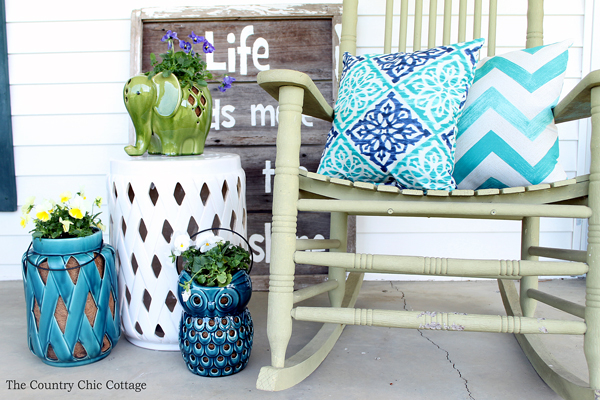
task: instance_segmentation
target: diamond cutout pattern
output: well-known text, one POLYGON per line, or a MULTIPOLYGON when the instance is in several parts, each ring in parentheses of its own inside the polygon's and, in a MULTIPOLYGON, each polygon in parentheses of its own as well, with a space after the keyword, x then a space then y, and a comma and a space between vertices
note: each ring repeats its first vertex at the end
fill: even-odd
POLYGON ((155 277, 158 278, 162 269, 162 265, 160 262, 160 261, 156 255, 154 255, 151 265, 154 273, 155 277))
POLYGON ((208 199, 210 195, 210 191, 207 184, 205 183, 204 183, 201 190, 200 195, 203 205, 206 206, 208 199))
POLYGON ((221 191, 223 199, 225 200, 226 199, 229 192, 229 187, 226 180, 223 183, 221 191))
POLYGON ((164 238, 167 243, 170 243, 173 232, 174 232, 172 227, 168 221, 169 220, 165 220, 163 224, 162 233, 163 238, 164 238))
POLYGON ((57 302, 54 315, 60 329, 63 334, 65 333, 66 325, 68 314, 68 312, 65 304, 61 296, 59 296, 57 302))
POLYGON ((155 333, 155 335, 162 338, 166 335, 165 334, 162 328, 158 323, 156 326, 155 333))
POLYGON ((95 319, 97 314, 98 308, 90 292, 88 292, 88 295, 86 301, 85 310, 85 314, 87 317, 89 322, 92 327, 94 326, 95 319))
POLYGON ((73 284, 77 284, 78 276, 79 276, 80 268, 76 268, 80 265, 74 257, 70 257, 65 267, 67 270, 67 272, 73 283, 73 284))
MULTIPOLYGON (((94 253, 94 258, 95 256, 94 262, 99 273, 100 278, 102 279, 104 278, 105 266, 104 258, 100 255, 96 253, 94 253)), ((79 271, 79 267, 77 270, 79 271)))
POLYGON ((172 312, 173 312, 177 304, 177 299, 173 293, 172 291, 169 291, 166 297, 165 302, 166 305, 168 309, 172 312))
POLYGON ((154 183, 151 183, 149 192, 149 196, 153 205, 156 206, 159 196, 159 194, 156 188, 154 183))
POLYGON ((194 217, 190 217, 189 223, 187 229, 187 231, 188 235, 192 236, 194 233, 198 232, 199 227, 194 217))
POLYGON ((145 307, 148 311, 150 311, 151 301, 152 303, 152 298, 149 292, 145 289, 144 292, 143 299, 143 303, 145 307))
POLYGON ((58 360, 58 359, 55 353, 51 344, 48 345, 47 353, 47 357, 52 360, 58 360))
POLYGON ((230 222, 230 228, 231 230, 235 230, 235 226, 237 221, 237 217, 235 211, 232 210, 230 222))
POLYGON ((41 314, 40 308, 36 298, 34 298, 34 302, 33 311, 35 317, 36 325, 36 326, 39 332, 39 322, 41 314))
POLYGON ((87 356, 87 352, 81 343, 78 341, 75 346, 74 349, 73 353, 76 359, 77 358, 83 358, 87 356))
POLYGON ((137 260, 134 253, 132 253, 131 260, 131 264, 134 275, 137 274, 138 266, 137 260))
POLYGON ((109 299, 109 308, 111 312, 113 320, 115 319, 115 305, 116 303, 114 298, 114 294, 111 292, 109 299))
MULTIPOLYGON (((176 282, 172 277, 182 264, 180 258, 176 260, 175 268, 170 268, 171 264, 166 256, 170 251, 170 242, 175 231, 184 230, 193 235, 204 227, 237 229, 244 218, 244 178, 237 172, 222 171, 225 176, 210 174, 193 175, 190 180, 187 171, 183 170, 178 173, 169 173, 171 180, 150 180, 140 170, 139 179, 130 175, 111 177, 111 190, 118 191, 124 203, 115 203, 116 194, 111 193, 112 199, 110 218, 115 222, 111 236, 123 256, 121 260, 121 270, 129 268, 129 273, 119 273, 119 279, 125 280, 118 297, 111 293, 107 302, 113 318, 118 319, 117 307, 126 307, 129 312, 123 311, 123 316, 129 319, 126 334, 149 343, 165 343, 172 340, 171 325, 165 325, 165 318, 176 319, 175 326, 179 323, 180 315, 174 316, 179 309, 176 282), (168 277, 168 283, 163 282, 168 277)), ((196 105, 201 101, 197 96, 196 105)), ((95 312, 100 316, 100 308, 95 312)))
POLYGON ((111 347, 111 343, 106 333, 103 338, 103 342, 101 350, 102 353, 104 353, 110 349, 111 347))
POLYGON ((42 281, 44 284, 45 286, 47 283, 47 279, 49 271, 48 270, 49 266, 47 261, 43 261, 40 265, 40 268, 38 268, 38 272, 42 281))
POLYGON ((133 203, 133 201, 135 197, 135 193, 130 183, 128 186, 128 196, 131 203, 133 203))
POLYGON ((186 194, 181 184, 179 183, 177 183, 173 195, 178 205, 181 205, 182 204, 186 194))
POLYGON ((148 231, 145 224, 143 219, 140 219, 139 229, 139 233, 141 238, 144 243, 147 236, 148 232, 148 231))
POLYGON ((212 226, 211 226, 213 229, 218 228, 221 226, 221 222, 218 216, 219 215, 215 215, 213 221, 212 226))

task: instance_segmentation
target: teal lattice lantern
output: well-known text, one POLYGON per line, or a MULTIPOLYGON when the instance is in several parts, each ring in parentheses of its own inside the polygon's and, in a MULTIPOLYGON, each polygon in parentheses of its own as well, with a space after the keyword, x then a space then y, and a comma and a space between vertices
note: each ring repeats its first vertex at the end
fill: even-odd
POLYGON ((107 356, 120 338, 120 318, 117 303, 117 277, 115 267, 115 252, 111 246, 103 243, 101 231, 97 231, 90 236, 64 239, 34 239, 30 247, 23 257, 22 269, 25 294, 28 329, 28 343, 30 350, 47 364, 57 366, 74 366, 88 364, 99 360, 107 356))

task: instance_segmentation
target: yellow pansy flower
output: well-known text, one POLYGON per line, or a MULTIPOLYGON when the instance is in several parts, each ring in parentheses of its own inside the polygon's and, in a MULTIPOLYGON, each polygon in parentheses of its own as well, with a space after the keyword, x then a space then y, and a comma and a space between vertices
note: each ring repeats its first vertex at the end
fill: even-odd
POLYGON ((70 224, 71 225, 74 223, 68 220, 64 220, 60 217, 59 216, 59 221, 63 226, 63 230, 64 232, 68 232, 70 228, 70 224))
POLYGON ((34 217, 35 218, 43 222, 45 222, 49 220, 53 210, 53 206, 52 203, 47 200, 43 200, 45 201, 43 202, 37 206, 35 206, 32 210, 34 217))
POLYGON ((27 214, 24 214, 21 218, 20 224, 24 229, 29 222, 30 218, 31 217, 27 214))
POLYGON ((60 199, 61 203, 65 203, 71 199, 72 195, 73 194, 69 191, 66 191, 61 194, 60 195, 60 199))
POLYGON ((25 214, 29 214, 33 207, 34 206, 35 196, 29 196, 26 200, 22 207, 22 213, 25 214))
POLYGON ((76 219, 82 219, 88 210, 87 204, 82 196, 76 195, 69 203, 70 208, 69 211, 69 215, 76 219))

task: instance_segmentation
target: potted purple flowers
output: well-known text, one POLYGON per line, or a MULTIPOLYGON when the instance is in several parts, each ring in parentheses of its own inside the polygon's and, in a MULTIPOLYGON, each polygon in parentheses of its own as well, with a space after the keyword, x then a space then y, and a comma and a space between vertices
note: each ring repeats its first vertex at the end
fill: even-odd
MULTIPOLYGON (((153 70, 129 79, 124 88, 123 98, 136 131, 136 143, 125 147, 125 151, 132 156, 142 156, 146 151, 150 154, 159 154, 175 156, 182 155, 202 154, 212 119, 212 96, 208 88, 208 81, 214 81, 216 77, 209 71, 202 55, 214 52, 214 46, 204 37, 195 35, 193 31, 185 40, 178 37, 176 32, 168 30, 161 40, 167 44, 167 52, 160 55, 160 62, 152 52, 150 56, 153 70), (179 50, 175 50, 177 41, 179 50)), ((230 88, 235 78, 225 75, 217 88, 222 92, 230 88)))

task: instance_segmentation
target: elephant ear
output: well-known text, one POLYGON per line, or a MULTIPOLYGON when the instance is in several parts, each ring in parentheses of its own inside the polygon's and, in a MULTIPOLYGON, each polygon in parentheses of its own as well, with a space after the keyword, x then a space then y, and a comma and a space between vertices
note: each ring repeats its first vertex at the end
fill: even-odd
POLYGON ((155 110, 159 115, 167 117, 171 116, 175 114, 181 102, 182 97, 181 92, 181 87, 179 81, 175 75, 171 74, 167 77, 164 77, 163 74, 158 74, 153 77, 157 90, 157 100, 155 110))

